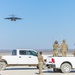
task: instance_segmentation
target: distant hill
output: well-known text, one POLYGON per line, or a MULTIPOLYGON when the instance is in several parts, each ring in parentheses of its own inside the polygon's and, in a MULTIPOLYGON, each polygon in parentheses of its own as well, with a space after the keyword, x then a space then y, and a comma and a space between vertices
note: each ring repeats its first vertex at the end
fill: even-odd
MULTIPOLYGON (((53 50, 51 49, 34 49, 39 53, 41 50, 43 53, 44 54, 53 54, 53 50)), ((11 55, 12 54, 12 50, 0 50, 0 54, 5 55, 9 55, 7 54, 11 55)), ((71 49, 69 51, 68 49, 68 54, 73 54, 73 51, 75 50, 71 49)), ((60 54, 60 49, 59 52, 60 54)))

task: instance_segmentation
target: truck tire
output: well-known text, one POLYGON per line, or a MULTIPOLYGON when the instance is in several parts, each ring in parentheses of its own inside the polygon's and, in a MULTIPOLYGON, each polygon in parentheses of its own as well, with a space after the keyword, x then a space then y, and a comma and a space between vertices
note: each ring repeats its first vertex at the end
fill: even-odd
POLYGON ((64 73, 69 73, 71 70, 71 65, 68 63, 63 63, 61 66, 61 71, 64 73))
POLYGON ((0 70, 5 70, 6 67, 6 63, 4 62, 0 62, 0 70))

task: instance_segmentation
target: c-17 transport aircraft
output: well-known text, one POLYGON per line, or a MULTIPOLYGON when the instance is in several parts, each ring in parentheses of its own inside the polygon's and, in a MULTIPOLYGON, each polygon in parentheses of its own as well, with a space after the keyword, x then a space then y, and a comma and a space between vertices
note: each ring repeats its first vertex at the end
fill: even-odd
POLYGON ((5 19, 13 21, 20 20, 22 20, 22 18, 16 17, 14 16, 16 15, 11 15, 11 17, 3 18, 5 19))

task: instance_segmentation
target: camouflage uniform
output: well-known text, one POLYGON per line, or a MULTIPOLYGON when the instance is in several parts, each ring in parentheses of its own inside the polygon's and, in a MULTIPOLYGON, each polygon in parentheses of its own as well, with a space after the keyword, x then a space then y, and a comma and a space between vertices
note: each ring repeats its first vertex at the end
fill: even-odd
POLYGON ((73 52, 74 58, 75 56, 75 49, 73 52))
POLYGON ((39 69, 39 74, 42 75, 42 74, 43 62, 44 62, 42 54, 39 54, 38 57, 39 69))
MULTIPOLYGON (((2 58, 2 56, 0 54, 0 61, 3 59, 2 58)), ((0 71, 1 69, 1 65, 2 67, 1 62, 0 63, 0 71)))
POLYGON ((68 45, 67 45, 65 40, 63 40, 63 43, 61 45, 61 50, 62 56, 66 57, 68 49, 68 45))
POLYGON ((59 45, 57 41, 55 41, 55 43, 53 45, 53 56, 58 56, 58 51, 59 45))
POLYGON ((1 61, 2 57, 0 54, 0 59, 1 61))

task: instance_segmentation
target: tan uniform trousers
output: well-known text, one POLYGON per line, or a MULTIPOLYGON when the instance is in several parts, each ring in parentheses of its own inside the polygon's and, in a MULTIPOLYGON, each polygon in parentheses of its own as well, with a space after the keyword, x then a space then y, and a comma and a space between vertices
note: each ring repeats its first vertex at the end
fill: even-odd
POLYGON ((63 51, 62 52, 62 56, 65 57, 67 56, 67 50, 63 51))
POLYGON ((42 73, 43 63, 44 62, 39 62, 39 73, 41 74, 42 73))
POLYGON ((2 56, 0 54, 0 59, 2 59, 2 56))
POLYGON ((53 55, 53 56, 57 57, 58 55, 58 50, 54 50, 53 55))

